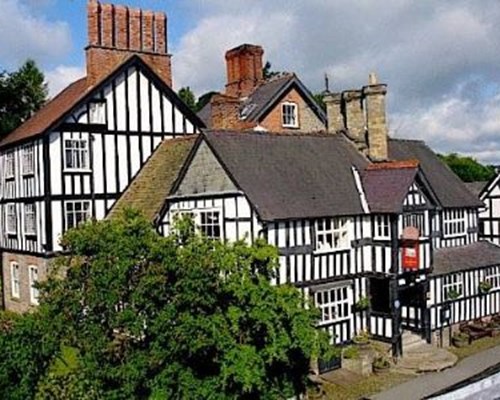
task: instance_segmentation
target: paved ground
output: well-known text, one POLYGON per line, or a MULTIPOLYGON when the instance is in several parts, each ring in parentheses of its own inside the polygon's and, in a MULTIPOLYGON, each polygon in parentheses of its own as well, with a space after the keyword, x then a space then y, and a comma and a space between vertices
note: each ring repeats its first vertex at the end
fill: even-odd
POLYGON ((404 383, 389 390, 370 397, 373 400, 418 400, 423 398, 471 377, 486 369, 496 365, 500 363, 500 346, 497 346, 466 358, 462 360, 453 367, 440 372, 430 373, 423 375, 404 383))
POLYGON ((395 368, 401 372, 417 373, 423 373, 441 371, 454 366, 458 360, 457 356, 443 348, 438 348, 435 346, 425 343, 420 343, 405 350, 404 355, 395 368))

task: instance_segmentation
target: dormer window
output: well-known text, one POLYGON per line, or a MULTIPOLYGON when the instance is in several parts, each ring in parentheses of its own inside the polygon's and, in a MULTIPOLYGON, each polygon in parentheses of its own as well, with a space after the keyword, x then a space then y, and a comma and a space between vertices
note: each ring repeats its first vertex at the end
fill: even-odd
POLYGON ((89 103, 89 123, 92 124, 105 124, 106 122, 105 111, 105 102, 101 101, 99 102, 93 102, 89 103))
POLYGON ((294 128, 299 128, 298 115, 298 107, 296 103, 287 102, 282 104, 282 123, 283 127, 294 128))

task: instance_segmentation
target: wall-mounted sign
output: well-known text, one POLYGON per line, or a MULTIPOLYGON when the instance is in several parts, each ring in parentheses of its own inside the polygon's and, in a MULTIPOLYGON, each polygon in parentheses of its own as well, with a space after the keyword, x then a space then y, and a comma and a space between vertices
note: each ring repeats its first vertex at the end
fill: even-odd
POLYGON ((413 271, 418 270, 419 266, 419 232, 418 228, 411 226, 404 228, 402 236, 402 267, 404 271, 413 271))

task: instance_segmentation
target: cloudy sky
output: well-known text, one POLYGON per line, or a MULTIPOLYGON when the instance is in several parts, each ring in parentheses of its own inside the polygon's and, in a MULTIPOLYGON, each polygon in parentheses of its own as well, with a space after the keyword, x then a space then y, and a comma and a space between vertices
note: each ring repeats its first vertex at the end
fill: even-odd
MULTIPOLYGON (((367 82, 368 73, 376 70, 381 81, 388 84, 388 113, 391 136, 424 139, 437 151, 470 154, 482 161, 500 164, 500 23, 500 1, 496 0, 412 0, 116 0, 129 5, 168 12, 169 49, 173 56, 174 87, 190 86, 198 96, 209 90, 222 88, 225 80, 224 51, 245 42, 263 45, 266 56, 276 70, 295 72, 314 93, 323 89, 325 72, 330 76, 330 89, 337 90, 360 87, 367 82)), ((52 94, 84 73, 84 47, 86 43, 86 0, 0 0, 0 69, 14 70, 28 57, 34 58, 45 72, 52 94)))

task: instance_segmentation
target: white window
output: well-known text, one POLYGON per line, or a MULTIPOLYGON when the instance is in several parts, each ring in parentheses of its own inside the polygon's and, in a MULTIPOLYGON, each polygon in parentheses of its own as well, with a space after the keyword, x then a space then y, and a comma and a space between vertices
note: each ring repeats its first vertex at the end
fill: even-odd
POLYGON ((12 151, 5 153, 5 178, 13 178, 15 175, 15 153, 12 151))
POLYGON ((497 267, 491 267, 486 269, 485 274, 485 281, 491 285, 491 289, 500 289, 500 266, 495 266, 497 267))
POLYGON ((348 249, 350 244, 348 231, 349 225, 349 218, 326 218, 324 219, 317 220, 316 225, 316 250, 321 251, 337 250, 348 249))
POLYGON ((20 296, 20 270, 19 266, 20 265, 15 262, 11 262, 10 266, 11 268, 11 296, 14 298, 19 298, 20 296))
POLYGON ((442 285, 443 293, 442 291, 443 300, 453 300, 459 298, 463 296, 463 279, 462 274, 450 274, 452 275, 447 275, 442 278, 443 286, 442 285))
POLYGON ((414 213, 407 213, 403 214, 403 229, 407 227, 413 227, 418 229, 420 237, 421 236, 425 236, 425 214, 423 213, 418 212, 414 213))
POLYGON ((92 102, 90 103, 89 104, 89 123, 98 124, 105 124, 105 103, 103 102, 92 102))
POLYGON ((65 214, 66 230, 77 227, 80 224, 90 219, 91 215, 90 205, 90 201, 70 201, 65 203, 65 214))
POLYGON ((208 210, 206 211, 200 211, 197 225, 202 233, 206 236, 210 238, 217 239, 221 239, 221 224, 220 211, 214 210, 208 210))
POLYGON ((443 211, 443 222, 444 236, 449 237, 460 236, 466 234, 466 214, 464 209, 452 209, 443 211))
POLYGON ((38 281, 38 267, 33 265, 29 267, 29 273, 30 295, 30 302, 33 304, 37 305, 38 303, 39 291, 37 287, 36 288, 36 284, 38 281))
POLYGON ((64 142, 65 166, 66 170, 89 170, 89 152, 88 139, 81 139, 65 139, 64 142))
POLYGON ((380 239, 385 240, 390 239, 390 220, 389 215, 376 215, 374 218, 374 233, 375 239, 380 239))
POLYGON ((295 128, 299 127, 298 118, 298 109, 297 104, 293 103, 283 103, 282 106, 282 125, 285 127, 290 127, 295 128))
POLYGON ((22 148, 22 174, 25 175, 33 174, 34 170, 34 146, 32 145, 27 145, 22 148))
POLYGON ((176 212, 172 213, 172 220, 177 216, 181 216, 188 215, 192 218, 195 226, 198 231, 209 238, 216 239, 222 239, 222 227, 221 214, 220 210, 214 209, 208 209, 206 210, 180 210, 176 212))
POLYGON ((17 221, 16 204, 11 203, 6 205, 6 232, 9 234, 16 234, 17 232, 17 221))
POLYGON ((36 233, 36 208, 35 204, 31 203, 29 203, 24 205, 24 233, 27 235, 35 235, 36 233))
POLYGON ((336 287, 332 287, 324 290, 315 291, 314 295, 314 299, 316 306, 321 310, 321 317, 320 324, 325 324, 348 319, 351 314, 351 304, 349 290, 349 286, 340 286, 336 287))

